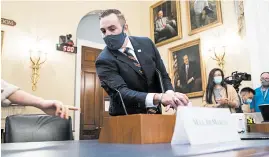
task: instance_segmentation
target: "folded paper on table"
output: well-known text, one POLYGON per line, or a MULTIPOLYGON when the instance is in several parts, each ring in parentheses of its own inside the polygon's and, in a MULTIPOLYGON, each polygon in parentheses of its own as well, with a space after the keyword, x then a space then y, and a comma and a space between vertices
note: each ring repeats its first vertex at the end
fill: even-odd
POLYGON ((238 135, 236 123, 230 113, 229 109, 225 108, 216 108, 194 107, 186 107, 180 106, 177 110, 176 116, 176 121, 173 136, 170 144, 198 144, 215 143, 233 141, 241 141, 240 136, 238 135))

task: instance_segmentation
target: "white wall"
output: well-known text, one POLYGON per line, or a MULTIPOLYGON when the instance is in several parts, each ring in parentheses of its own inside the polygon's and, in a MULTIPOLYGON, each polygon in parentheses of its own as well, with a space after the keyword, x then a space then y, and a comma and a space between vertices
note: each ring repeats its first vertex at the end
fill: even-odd
POLYGON ((89 14, 84 17, 81 20, 78 26, 77 31, 77 38, 79 38, 85 40, 102 44, 105 44, 102 38, 100 28, 99 15, 97 14, 89 14))
POLYGON ((245 8, 246 33, 245 46, 246 46, 245 51, 245 52, 250 54, 250 63, 251 67, 252 77, 253 86, 256 87, 260 86, 260 75, 262 72, 269 71, 269 63, 268 65, 269 57, 269 44, 268 40, 269 30, 269 20, 268 22, 269 16, 269 1, 261 0, 245 0, 244 6, 245 8))

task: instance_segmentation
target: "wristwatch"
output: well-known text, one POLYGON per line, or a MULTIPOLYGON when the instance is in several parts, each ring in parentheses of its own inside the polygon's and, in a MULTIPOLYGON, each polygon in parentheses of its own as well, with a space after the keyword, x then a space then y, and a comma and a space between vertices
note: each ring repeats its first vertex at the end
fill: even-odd
POLYGON ((162 92, 161 95, 159 99, 158 105, 161 105, 162 104, 162 100, 163 94, 162 92))

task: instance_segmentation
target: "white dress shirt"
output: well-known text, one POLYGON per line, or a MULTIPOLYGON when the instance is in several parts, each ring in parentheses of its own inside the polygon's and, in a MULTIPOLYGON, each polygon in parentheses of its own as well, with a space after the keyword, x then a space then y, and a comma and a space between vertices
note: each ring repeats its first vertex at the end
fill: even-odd
MULTIPOLYGON (((154 95, 157 93, 148 93, 146 97, 145 103, 146 107, 153 107, 157 107, 158 104, 156 104, 156 106, 153 104, 154 95)), ((129 53, 131 53, 135 58, 138 62, 139 64, 139 62, 134 51, 134 49, 128 37, 127 36, 128 40, 126 47, 130 48, 129 49, 129 53)), ((123 53, 125 49, 126 48, 120 48, 119 51, 123 53)), ((171 90, 169 90, 165 93, 170 92, 174 92, 171 90)))
POLYGON ((5 107, 11 105, 11 103, 9 99, 8 98, 9 96, 21 88, 18 87, 8 83, 5 81, 1 79, 1 107, 5 107))

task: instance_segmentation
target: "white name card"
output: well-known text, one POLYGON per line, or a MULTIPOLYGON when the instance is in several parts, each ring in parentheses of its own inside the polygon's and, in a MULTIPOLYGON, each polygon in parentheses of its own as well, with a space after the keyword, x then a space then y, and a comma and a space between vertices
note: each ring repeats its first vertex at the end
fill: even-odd
POLYGON ((177 109, 176 122, 172 139, 171 144, 189 144, 193 145, 200 144, 214 143, 234 141, 241 141, 240 137, 237 131, 237 127, 236 123, 230 113, 229 109, 223 108, 216 108, 194 107, 181 107, 181 106, 177 109))

